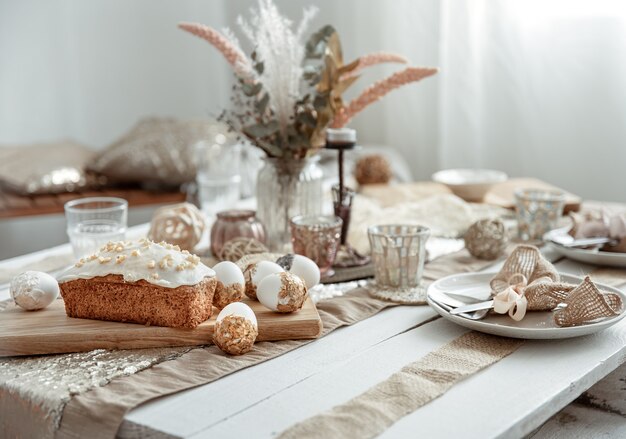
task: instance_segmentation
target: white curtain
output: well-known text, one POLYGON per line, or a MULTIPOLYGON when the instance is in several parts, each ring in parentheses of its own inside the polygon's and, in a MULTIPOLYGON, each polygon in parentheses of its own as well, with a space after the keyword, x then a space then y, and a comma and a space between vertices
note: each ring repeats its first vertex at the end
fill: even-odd
MULTIPOLYGON (((330 22, 339 30, 347 60, 368 52, 386 50, 404 54, 416 65, 438 65, 441 74, 392 94, 357 117, 353 123, 362 142, 387 146, 403 153, 416 179, 428 179, 432 172, 445 167, 486 167, 502 169, 514 176, 535 176, 561 186, 588 198, 626 202, 626 145, 626 3, 621 1, 577 0, 317 0, 276 0, 280 8, 297 21, 303 6, 314 3, 321 9, 314 28, 330 22)), ((183 118, 206 117, 228 104, 230 73, 220 56, 207 45, 176 29, 175 24, 184 20, 205 22, 219 28, 234 24, 235 17, 255 4, 250 0, 89 0, 0 0, 0 145, 71 137, 95 147, 102 147, 120 135, 139 118, 148 115, 171 115, 183 118)), ((360 88, 394 70, 392 66, 375 67, 360 80, 360 88)))

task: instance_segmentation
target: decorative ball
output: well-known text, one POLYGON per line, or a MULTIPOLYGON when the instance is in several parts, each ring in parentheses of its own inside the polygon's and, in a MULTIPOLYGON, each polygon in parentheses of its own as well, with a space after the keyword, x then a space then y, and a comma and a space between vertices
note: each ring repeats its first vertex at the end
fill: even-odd
POLYGON ((213 299, 213 305, 218 308, 223 308, 231 303, 240 301, 244 298, 245 284, 244 275, 240 268, 235 263, 228 261, 223 261, 212 267, 216 274, 217 283, 213 299))
POLYGON ((277 264, 269 261, 261 261, 255 264, 251 264, 244 270, 245 286, 245 293, 249 298, 257 300, 257 289, 260 282, 267 276, 271 274, 283 272, 283 268, 277 264))
POLYGON ((197 207, 189 203, 182 203, 174 205, 162 207, 156 210, 152 219, 148 237, 152 241, 159 242, 164 241, 173 245, 177 245, 183 250, 192 251, 201 238, 206 226, 204 218, 202 214, 197 207))
POLYGON ((497 219, 484 219, 476 222, 469 228, 464 237, 466 247, 471 255, 479 259, 492 260, 500 256, 504 251, 508 242, 508 237, 506 228, 503 222, 497 219))
POLYGON ((377 155, 368 155, 361 158, 357 161, 355 169, 355 178, 360 185, 373 184, 385 184, 389 182, 393 175, 390 164, 386 158, 381 155, 375 154, 377 155))
POLYGON ((12 279, 10 286, 10 295, 16 304, 26 310, 38 310, 46 307, 56 300, 59 294, 59 286, 57 280, 47 273, 35 271, 26 271, 12 279))
POLYGON ((218 256, 220 260, 235 262, 237 261, 246 255, 264 253, 269 251, 266 246, 254 238, 239 237, 227 241, 223 246, 218 256))
POLYGON ((251 350, 258 335, 258 326, 256 317, 252 309, 246 304, 239 302, 235 302, 228 305, 218 314, 215 325, 213 339, 216 346, 223 351, 231 355, 239 355, 247 353, 251 350))
POLYGON ((314 261, 302 255, 296 254, 286 254, 276 260, 276 263, 281 266, 284 270, 296 275, 303 279, 308 289, 312 288, 318 284, 321 276, 319 268, 314 261))
POLYGON ((266 276, 259 284, 257 288, 257 296, 260 303, 270 310, 285 313, 293 312, 301 309, 306 299, 307 293, 307 289, 304 280, 298 276, 288 272, 281 272, 266 276))

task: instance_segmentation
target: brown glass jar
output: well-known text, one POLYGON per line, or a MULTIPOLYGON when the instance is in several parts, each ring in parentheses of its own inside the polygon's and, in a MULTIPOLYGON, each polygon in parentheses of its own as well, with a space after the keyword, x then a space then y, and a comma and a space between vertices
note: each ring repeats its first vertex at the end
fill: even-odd
POLYGON ((262 223, 257 219, 253 210, 229 210, 217 213, 217 218, 212 227, 210 239, 211 243, 211 250, 214 256, 218 256, 224 244, 232 239, 242 237, 253 238, 261 243, 265 244, 266 240, 265 229, 262 223))

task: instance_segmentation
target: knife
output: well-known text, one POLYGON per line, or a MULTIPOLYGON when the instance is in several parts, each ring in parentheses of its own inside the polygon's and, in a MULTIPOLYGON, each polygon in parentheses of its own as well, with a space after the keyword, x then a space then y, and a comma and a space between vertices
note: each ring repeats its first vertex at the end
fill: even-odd
POLYGON ((468 305, 462 306, 452 309, 449 313, 452 315, 456 315, 458 314, 471 312, 481 310, 489 309, 493 308, 494 300, 486 301, 468 305))

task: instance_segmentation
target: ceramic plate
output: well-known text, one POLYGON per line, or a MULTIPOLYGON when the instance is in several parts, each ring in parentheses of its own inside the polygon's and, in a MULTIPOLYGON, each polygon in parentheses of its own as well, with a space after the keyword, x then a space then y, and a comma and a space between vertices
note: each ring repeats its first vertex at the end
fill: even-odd
MULTIPOLYGON (((515 338, 530 339, 556 339, 576 337, 591 334, 614 325, 626 316, 626 309, 620 315, 595 323, 573 327, 558 327, 554 322, 552 312, 528 312, 522 321, 516 322, 507 315, 499 315, 491 313, 484 319, 475 321, 451 314, 432 299, 441 293, 453 293, 455 298, 461 295, 469 296, 475 299, 483 300, 489 296, 489 282, 495 273, 470 273, 452 275, 441 279, 431 284, 428 290, 428 302, 431 307, 444 318, 450 321, 473 330, 490 334, 515 338)), ((626 295, 618 289, 604 284, 596 283, 601 290, 619 293, 624 303, 626 303, 626 295)), ((564 282, 579 284, 584 279, 571 275, 561 274, 561 278, 564 282)))
POLYGON ((576 261, 596 265, 619 267, 626 268, 626 253, 603 252, 597 249, 589 249, 571 248, 565 247, 554 242, 551 240, 560 235, 566 234, 568 229, 561 228, 550 231, 544 237, 544 239, 548 244, 551 247, 561 255, 576 261))

